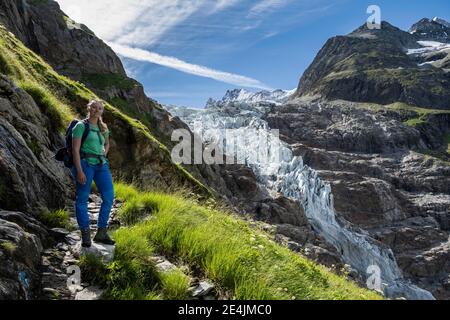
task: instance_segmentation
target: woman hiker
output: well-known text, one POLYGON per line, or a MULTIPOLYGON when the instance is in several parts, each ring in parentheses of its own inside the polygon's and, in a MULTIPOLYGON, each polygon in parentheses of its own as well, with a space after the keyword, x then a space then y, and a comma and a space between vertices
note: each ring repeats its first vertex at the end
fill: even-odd
POLYGON ((92 100, 87 105, 88 114, 89 132, 82 146, 81 141, 85 127, 83 121, 78 122, 73 129, 72 134, 72 150, 74 165, 72 168, 72 175, 76 182, 76 199, 75 204, 77 221, 82 234, 82 247, 91 247, 90 227, 90 223, 88 211, 88 201, 92 183, 93 180, 101 195, 102 202, 98 217, 97 232, 93 241, 111 245, 116 244, 107 233, 109 218, 114 198, 114 191, 112 179, 106 156, 109 150, 109 130, 102 119, 104 108, 102 101, 92 100))

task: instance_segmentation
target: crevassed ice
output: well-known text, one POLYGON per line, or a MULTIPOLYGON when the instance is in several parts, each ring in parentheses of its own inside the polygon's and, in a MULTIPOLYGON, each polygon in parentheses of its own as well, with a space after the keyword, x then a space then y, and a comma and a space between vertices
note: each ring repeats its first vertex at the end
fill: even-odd
MULTIPOLYGON (((255 161, 257 152, 256 143, 252 143, 252 137, 247 137, 247 143, 236 144, 236 148, 244 148, 247 153, 247 164, 254 172, 258 180, 272 193, 280 193, 285 196, 299 201, 303 207, 310 223, 314 229, 339 251, 344 261, 363 274, 366 274, 367 268, 372 265, 377 265, 381 271, 382 289, 387 297, 404 297, 408 299, 434 299, 431 293, 416 286, 403 278, 402 273, 397 264, 391 249, 379 246, 367 235, 353 231, 349 222, 336 218, 331 187, 320 179, 316 171, 304 164, 302 157, 294 156, 288 145, 283 142, 276 136, 269 136, 272 141, 269 146, 277 149, 268 151, 276 161, 262 162, 255 161)), ((169 112, 180 117, 184 122, 188 124, 192 131, 202 136, 204 141, 226 141, 225 129, 233 129, 242 130, 243 136, 248 129, 266 130, 268 135, 272 135, 268 123, 261 118, 263 114, 260 107, 253 108, 246 104, 232 104, 227 107, 219 107, 190 112, 184 108, 171 108, 169 112)))

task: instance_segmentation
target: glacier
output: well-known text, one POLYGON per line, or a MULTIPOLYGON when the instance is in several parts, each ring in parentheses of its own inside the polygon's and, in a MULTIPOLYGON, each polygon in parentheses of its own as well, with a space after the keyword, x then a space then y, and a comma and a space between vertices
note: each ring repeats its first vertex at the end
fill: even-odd
MULTIPOLYGON (((246 164, 252 169, 260 183, 273 195, 280 193, 287 197, 298 201, 303 207, 310 224, 318 234, 335 247, 341 255, 342 259, 361 274, 366 275, 372 266, 376 265, 380 269, 381 285, 381 290, 386 297, 402 297, 415 300, 434 300, 433 294, 416 286, 403 277, 402 273, 397 264, 392 250, 378 243, 362 230, 355 230, 349 222, 336 215, 333 200, 333 196, 330 185, 322 181, 315 170, 304 164, 302 157, 294 156, 289 146, 273 134, 268 124, 262 116, 278 104, 263 102, 253 103, 229 102, 210 104, 206 109, 192 109, 172 106, 167 108, 173 116, 177 116, 188 125, 194 133, 202 137, 205 143, 222 141, 226 145, 226 129, 235 129, 246 141, 232 147, 244 149, 246 164), (266 151, 270 156, 271 161, 258 162, 258 142, 255 137, 245 134, 250 129, 266 131, 270 148, 276 149, 266 151)), ((223 150, 225 153, 230 150, 223 150)))

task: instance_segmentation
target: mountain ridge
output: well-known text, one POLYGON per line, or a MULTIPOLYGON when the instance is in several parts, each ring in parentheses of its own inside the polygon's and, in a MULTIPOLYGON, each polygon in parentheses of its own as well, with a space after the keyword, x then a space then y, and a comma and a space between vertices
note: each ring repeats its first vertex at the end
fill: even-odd
POLYGON ((321 97, 328 100, 339 99, 357 102, 370 102, 382 104, 388 104, 396 102, 402 102, 419 107, 437 109, 449 109, 450 93, 450 75, 445 68, 446 64, 443 64, 442 68, 427 66, 422 67, 418 65, 418 61, 407 55, 408 49, 419 48, 421 38, 392 26, 393 25, 383 21, 381 30, 369 30, 365 24, 348 35, 334 37, 328 40, 319 52, 312 63, 303 74, 294 97, 321 97))
POLYGON ((205 106, 207 108, 211 107, 218 104, 225 104, 234 102, 249 103, 265 102, 279 104, 284 102, 288 100, 292 94, 297 90, 295 89, 289 90, 285 90, 279 89, 271 91, 266 90, 255 92, 251 92, 244 89, 230 89, 232 90, 227 90, 225 94, 220 100, 216 100, 209 98, 205 106))

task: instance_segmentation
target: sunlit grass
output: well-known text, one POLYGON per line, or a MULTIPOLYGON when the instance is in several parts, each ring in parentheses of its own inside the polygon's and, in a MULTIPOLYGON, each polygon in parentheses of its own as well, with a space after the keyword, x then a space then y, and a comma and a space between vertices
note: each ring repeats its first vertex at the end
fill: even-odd
POLYGON ((161 278, 163 290, 164 298, 171 300, 183 300, 188 298, 188 291, 190 283, 190 278, 186 275, 179 269, 176 269, 171 271, 161 274, 161 278))
POLYGON ((154 192, 139 192, 132 187, 116 183, 116 195, 119 200, 141 203, 141 210, 152 209, 152 219, 137 223, 132 227, 122 229, 117 231, 131 239, 147 239, 158 253, 170 256, 177 256, 190 265, 195 265, 210 279, 223 288, 231 290, 235 299, 381 299, 378 294, 359 287, 355 284, 337 275, 278 244, 269 239, 268 235, 253 229, 245 222, 228 213, 204 207, 179 195, 171 195, 154 192))
POLYGON ((68 211, 64 209, 61 209, 52 211, 47 209, 43 209, 38 216, 39 220, 47 226, 47 227, 52 228, 64 228, 69 230, 73 230, 74 228, 70 221, 70 216, 68 211))

